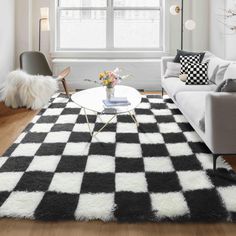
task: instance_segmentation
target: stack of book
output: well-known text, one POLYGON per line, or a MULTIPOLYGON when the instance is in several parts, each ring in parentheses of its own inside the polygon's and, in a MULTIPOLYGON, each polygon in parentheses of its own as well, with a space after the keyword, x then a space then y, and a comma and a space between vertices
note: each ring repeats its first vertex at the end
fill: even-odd
POLYGON ((106 107, 122 106, 127 106, 131 105, 129 101, 128 101, 126 97, 113 97, 115 98, 111 98, 110 100, 104 100, 103 103, 104 103, 106 107))

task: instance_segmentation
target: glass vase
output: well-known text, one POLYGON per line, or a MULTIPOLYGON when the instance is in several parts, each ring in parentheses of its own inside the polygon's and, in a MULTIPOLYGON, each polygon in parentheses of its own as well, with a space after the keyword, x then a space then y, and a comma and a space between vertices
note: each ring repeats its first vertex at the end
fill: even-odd
POLYGON ((110 99, 114 97, 115 87, 106 87, 106 94, 107 100, 112 100, 110 99))

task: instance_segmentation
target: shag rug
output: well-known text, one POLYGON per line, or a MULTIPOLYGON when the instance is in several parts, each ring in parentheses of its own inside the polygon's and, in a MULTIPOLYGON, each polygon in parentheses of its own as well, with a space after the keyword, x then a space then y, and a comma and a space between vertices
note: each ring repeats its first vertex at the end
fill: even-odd
MULTIPOLYGON (((60 94, 56 94, 47 108, 43 109, 33 120, 0 160, 0 217, 23 218, 49 221, 54 220, 94 220, 128 222, 150 221, 155 222, 169 221, 176 222, 230 222, 236 220, 236 184, 213 175, 212 166, 212 156, 207 148, 171 100, 166 96, 164 100, 159 96, 143 96, 142 102, 139 107, 135 110, 140 127, 138 129, 128 114, 120 115, 102 132, 95 137, 91 138, 83 111, 67 98, 60 94)), ((89 112, 89 119, 94 130, 99 130, 110 117, 110 115, 102 115, 101 119, 89 112)), ((232 172, 231 167, 219 158, 218 166, 226 175, 232 172)))

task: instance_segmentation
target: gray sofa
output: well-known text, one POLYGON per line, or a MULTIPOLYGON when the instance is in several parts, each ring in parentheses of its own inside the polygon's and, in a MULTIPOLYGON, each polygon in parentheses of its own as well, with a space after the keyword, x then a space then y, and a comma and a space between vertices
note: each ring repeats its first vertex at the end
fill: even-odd
MULTIPOLYGON (((216 66, 211 76, 215 76, 218 72, 218 78, 215 83, 212 83, 208 85, 187 85, 178 78, 174 77, 165 78, 164 75, 167 68, 167 62, 173 62, 174 57, 164 57, 162 60, 162 87, 172 99, 189 122, 214 155, 214 170, 216 170, 216 164, 217 158, 221 155, 236 154, 236 93, 229 93, 215 92, 216 87, 224 78, 224 73, 219 69, 220 65, 216 66), (204 122, 204 129, 201 125, 201 122, 204 122)), ((227 61, 219 60, 220 64, 227 63, 227 61)), ((214 56, 207 59, 210 61, 214 56)))

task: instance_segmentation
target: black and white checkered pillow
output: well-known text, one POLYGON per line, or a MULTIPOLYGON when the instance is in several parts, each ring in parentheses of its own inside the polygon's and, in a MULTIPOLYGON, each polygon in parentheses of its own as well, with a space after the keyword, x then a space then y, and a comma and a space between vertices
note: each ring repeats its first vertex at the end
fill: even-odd
POLYGON ((208 75, 208 63, 203 63, 205 64, 189 64, 188 67, 188 74, 187 72, 188 77, 186 83, 186 85, 205 85, 209 84, 208 75))
POLYGON ((188 66, 192 64, 199 64, 200 62, 200 55, 195 55, 193 56, 180 56, 181 70, 180 74, 187 74, 188 72, 188 66))

